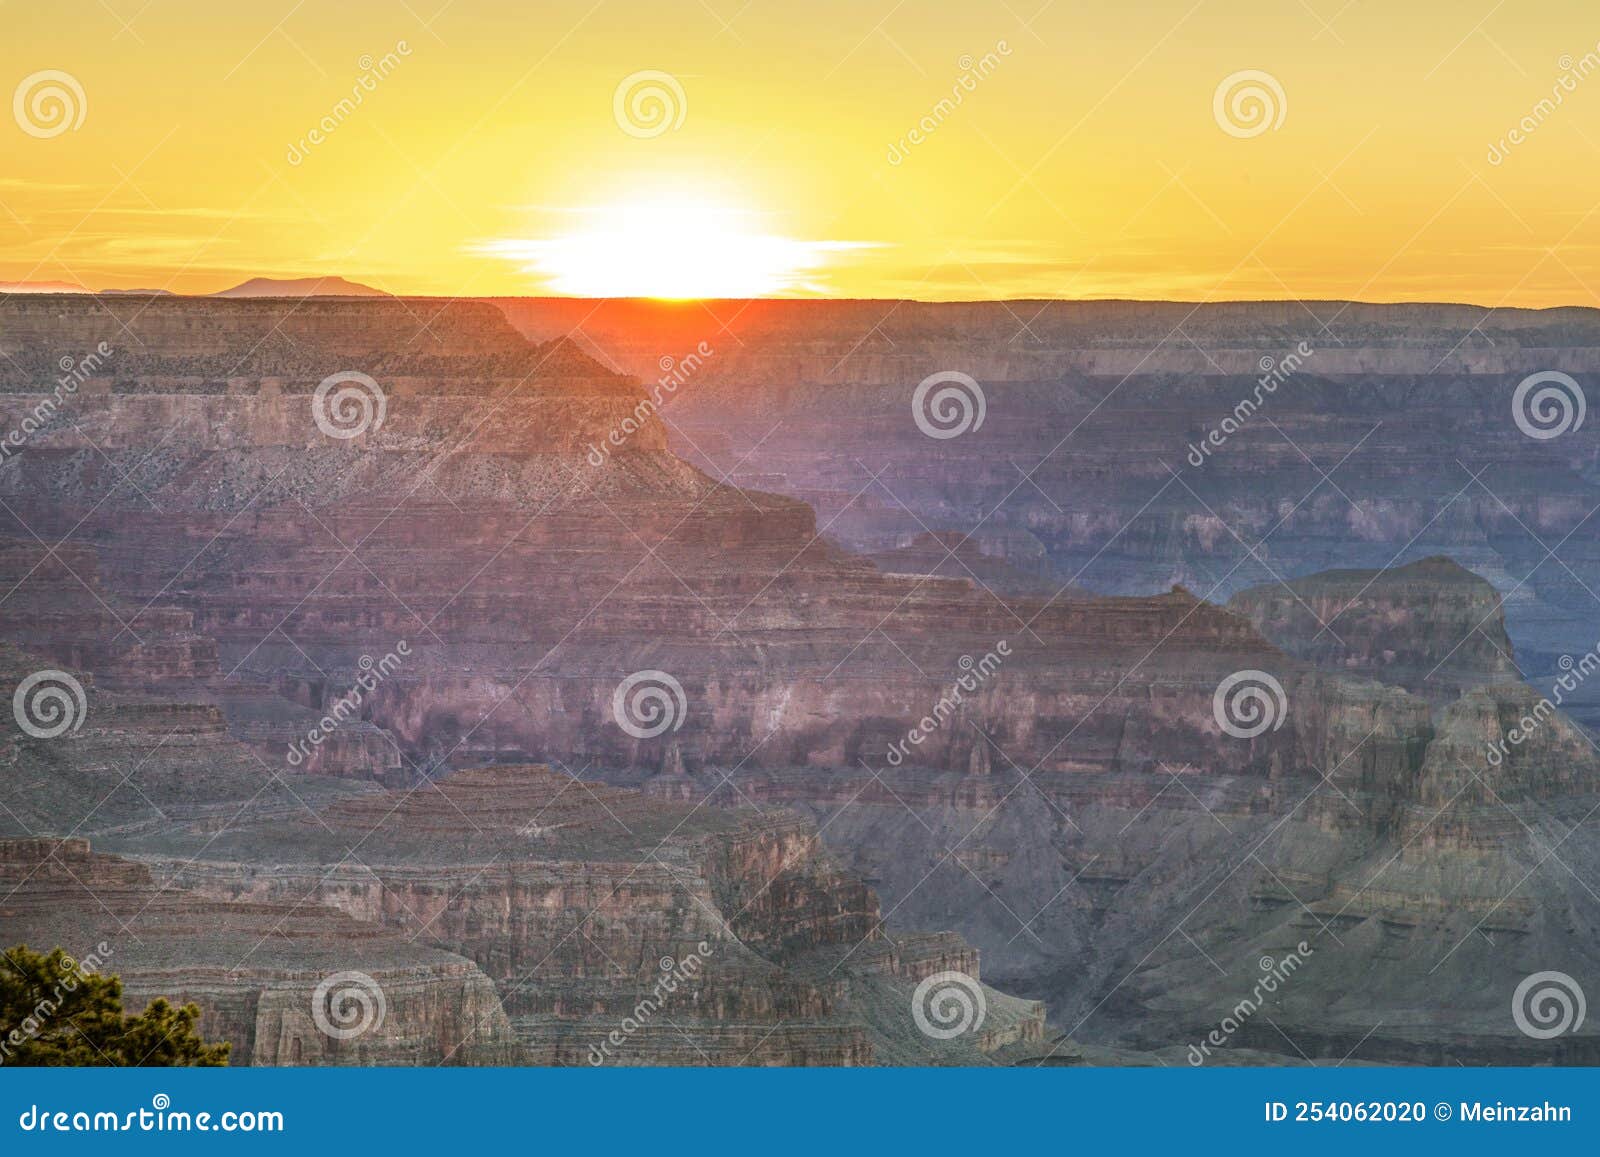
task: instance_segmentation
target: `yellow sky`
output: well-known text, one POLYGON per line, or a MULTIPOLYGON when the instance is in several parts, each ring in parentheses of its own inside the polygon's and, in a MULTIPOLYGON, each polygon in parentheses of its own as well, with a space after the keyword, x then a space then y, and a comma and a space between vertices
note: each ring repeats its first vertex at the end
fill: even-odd
POLYGON ((616 207, 694 205, 659 261, 694 263, 696 230, 709 215, 727 261, 757 261, 779 291, 887 297, 1133 296, 1196 299, 1297 296, 1478 301, 1490 305, 1600 304, 1600 16, 1591 0, 1199 0, 941 2, 513 0, 258 0, 67 0, 47 7, 0 2, 0 91, 15 98, 0 126, 0 279, 209 292, 255 275, 339 274, 396 292, 460 295, 614 291, 607 279, 577 276, 561 262, 624 261, 635 250, 616 207), (1261 133, 1214 100, 1223 79, 1251 69, 1273 108, 1261 133), (29 103, 26 77, 62 71, 76 129, 29 103), (617 97, 623 79, 640 72, 667 97, 665 124, 617 97))

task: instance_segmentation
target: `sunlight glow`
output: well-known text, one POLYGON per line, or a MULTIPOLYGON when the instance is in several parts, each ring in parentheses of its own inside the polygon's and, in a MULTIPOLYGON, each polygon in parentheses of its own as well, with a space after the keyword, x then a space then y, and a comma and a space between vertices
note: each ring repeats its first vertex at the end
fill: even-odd
POLYGON ((560 236, 530 239, 502 238, 477 246, 479 252, 516 261, 551 293, 588 297, 647 297, 673 299, 766 296, 800 292, 826 292, 815 280, 837 253, 872 247, 864 242, 808 241, 760 232, 748 227, 749 214, 722 205, 686 200, 657 200, 599 206, 584 210, 585 226, 560 236))

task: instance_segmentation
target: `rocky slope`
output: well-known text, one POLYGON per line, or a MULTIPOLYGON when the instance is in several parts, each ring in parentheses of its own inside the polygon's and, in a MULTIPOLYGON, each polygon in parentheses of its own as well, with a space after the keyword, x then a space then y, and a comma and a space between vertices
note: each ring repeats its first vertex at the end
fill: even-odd
MULTIPOLYGON (((1381 568, 1443 554, 1491 580, 1506 597, 1507 626, 1526 674, 1541 679, 1595 643, 1590 625, 1600 584, 1600 502, 1592 421, 1553 438, 1524 434, 1513 399, 1525 376, 1560 370, 1593 395, 1600 312, 1318 302, 1180 304, 1125 302, 711 302, 693 310, 649 302, 580 303, 525 298, 500 304, 524 332, 541 339, 570 332, 606 361, 656 383, 662 356, 680 359, 704 340, 712 350, 669 395, 661 416, 677 451, 717 476, 806 499, 834 539, 874 554, 921 533, 954 532, 997 553, 1026 536, 1050 559, 1055 577, 1104 593, 1150 593, 1178 581, 1219 602, 1248 587, 1336 568, 1381 568), (930 438, 913 418, 913 393, 926 376, 954 370, 974 377, 985 400, 983 423, 955 437, 930 438)), ((1521 424, 1544 436, 1559 426, 1559 404, 1540 423, 1526 396, 1521 424)), ((1589 688, 1572 706, 1586 722, 1600 722, 1600 692, 1589 688)), ((926 424, 947 436, 962 415, 952 401, 944 424, 925 407, 926 424)))
MULTIPOLYGON (((998 769, 981 788, 961 775, 835 773, 742 771, 736 780, 745 794, 813 812, 847 863, 875 883, 895 917, 910 924, 946 924, 985 949, 988 975, 1003 989, 1047 1000, 1057 1029, 1074 1040, 1157 1051, 1201 1044, 1266 973, 1261 960, 1305 962, 1246 1031, 1228 1030, 1227 1049, 1260 1049, 1293 1058, 1436 1063, 1600 1063, 1593 1026, 1546 1041, 1523 1034, 1512 1014, 1512 995, 1529 975, 1554 970, 1592 987, 1600 904, 1587 886, 1600 863, 1592 822, 1600 797, 1600 762, 1586 736, 1558 715, 1543 716, 1531 688, 1502 684, 1469 691, 1430 728, 1424 700, 1409 720, 1343 738, 1343 751, 1270 780, 1178 764, 1156 773, 1084 774, 1069 785, 998 769), (1543 721, 1495 764, 1488 753, 1530 717, 1543 721)), ((1204 1063, 1238 1063, 1234 1052, 1205 1055, 1204 1063)), ((1078 1056, 1077 1045, 1060 1042, 1051 1058, 1078 1056)))
POLYGON ((195 630, 193 611, 146 602, 142 607, 106 588, 99 573, 99 553, 91 547, 68 543, 56 545, 0 537, 0 585, 7 638, 31 652, 38 664, 92 672, 96 686, 126 696, 150 693, 202 709, 204 718, 225 720, 228 732, 252 748, 261 770, 294 776, 311 772, 363 779, 409 781, 395 739, 362 719, 350 718, 313 747, 305 738, 320 729, 320 712, 280 692, 298 691, 220 667, 216 640, 195 630))
POLYGON ((202 1004, 206 1034, 234 1042, 234 1064, 747 1064, 994 1063, 1043 1048, 1044 1008, 980 987, 977 952, 952 935, 885 935, 873 893, 830 863, 812 827, 789 813, 678 806, 531 767, 460 772, 437 788, 370 795, 284 817, 254 812, 218 829, 192 823, 113 833, 96 841, 119 854, 92 853, 86 839, 0 839, 0 914, 8 941, 66 946, 79 957, 95 951, 125 982, 131 1008, 159 996, 202 1004), (958 1039, 937 1042, 916 1032, 912 996, 920 980, 955 969, 987 1005, 986 1023, 958 1039))
MULTIPOLYGON (((427 330, 413 329, 406 302, 160 302, 139 315, 139 337, 103 393, 74 396, 70 419, 38 433, 0 478, 14 535, 57 534, 94 545, 103 582, 138 611, 122 624, 136 634, 166 605, 215 646, 222 675, 274 688, 310 709, 327 712, 365 668, 395 656, 360 702, 358 718, 394 736, 413 775, 442 764, 535 757, 657 770, 725 764, 847 766, 897 757, 925 767, 962 768, 1004 756, 1025 767, 1153 766, 1169 750, 1207 751, 1231 767, 1270 767, 1298 744, 1315 750, 1329 726, 1311 693, 1301 722, 1245 750, 1220 744, 1207 706, 1218 682, 1241 667, 1272 666, 1286 682, 1320 677, 1263 645, 1247 623, 1181 591, 1148 600, 998 593, 973 576, 886 573, 827 544, 809 506, 716 483, 673 457, 659 423, 644 423, 595 466, 586 451, 636 412, 638 388, 585 362, 565 343, 531 348, 486 304, 445 306, 427 330), (281 371, 370 363, 385 393, 385 420, 355 438, 328 437, 315 422, 315 398, 281 371), (617 721, 617 687, 636 672, 665 672, 683 692, 669 729, 641 738, 617 721), (208 322, 192 357, 220 365, 207 343, 245 348, 226 383, 169 375, 170 361, 191 345, 184 316, 208 322), (937 708, 937 724, 909 742, 907 731, 937 708), (403 360, 404 334, 428 352, 403 360)), ((7 303, 6 324, 47 354, 115 332, 97 299, 7 303)))
MULTIPOLYGON (((272 824, 204 841, 165 838, 132 845, 148 860, 156 846, 181 885, 217 899, 324 904, 469 957, 494 980, 530 1063, 595 1063, 592 1048, 608 1063, 865 1064, 889 1041, 862 1016, 877 1001, 876 1017, 910 1018, 909 983, 950 964, 978 977, 977 953, 953 937, 885 938, 873 892, 832 866, 812 826, 785 812, 732 811, 656 801, 640 793, 587 784, 536 766, 460 772, 431 789, 340 804, 290 830, 272 824), (681 981, 667 997, 656 988, 665 973, 681 981), (642 1035, 622 1025, 631 1018, 644 1022, 642 1035), (637 1011, 653 994, 661 1009, 637 1011), (626 1042, 606 1044, 620 1027, 626 1042)), ((1043 1009, 992 994, 996 1007, 1040 1040, 1043 1009)), ((944 1059, 978 1060, 970 1039, 954 1045, 944 1059)))
POLYGON ((93 835, 163 829, 175 822, 210 831, 247 817, 298 812, 347 795, 376 790, 369 782, 275 770, 230 733, 224 713, 215 703, 191 699, 170 689, 113 690, 82 669, 60 670, 41 655, 0 643, 0 685, 10 691, 10 709, 0 734, 0 837, 93 835), (43 677, 18 705, 18 691, 35 676, 43 677), (52 724, 40 735, 38 724, 52 724), (35 727, 24 731, 23 719, 35 727))
POLYGON ((210 899, 174 886, 170 876, 124 858, 93 852, 85 839, 0 840, 0 921, 6 944, 61 945, 76 959, 98 958, 98 970, 122 977, 126 1008, 136 1011, 158 996, 202 1006, 201 1035, 233 1044, 229 1063, 246 1065, 387 1064, 506 1064, 520 1055, 492 982, 470 961, 324 907, 299 903, 239 903, 210 899), (335 984, 318 999, 319 988, 332 977, 335 984), (358 960, 359 977, 346 975, 358 960))
MULTIPOLYGON (((970 495, 1031 486, 997 448, 923 437, 907 493, 945 497, 887 518, 776 478, 815 503, 737 487, 680 460, 646 390, 580 354, 578 338, 529 345, 490 304, 403 301, 162 302, 134 319, 139 339, 0 471, 6 534, 92 544, 102 598, 140 635, 187 634, 214 647, 216 673, 192 681, 267 689, 343 732, 362 723, 395 743, 399 770, 352 765, 308 806, 211 823, 145 821, 105 834, 100 845, 180 873, 183 886, 215 899, 281 904, 303 896, 472 960, 495 984, 522 1047, 543 1060, 579 1061, 653 990, 662 957, 715 945, 688 1003, 624 1038, 635 1060, 822 1062, 941 1059, 906 1023, 907 990, 981 949, 994 1019, 964 1058, 1088 1055, 1042 1033, 1036 1000, 1048 1000, 1055 1031, 1099 1047, 1174 1048, 1215 1012, 1211 980, 1305 944, 1331 987, 1364 976, 1360 995, 1307 997, 1272 1019, 1309 1056, 1539 1060, 1506 1011, 1517 980, 1541 967, 1593 975, 1584 940, 1595 900, 1577 885, 1594 855, 1585 817, 1598 781, 1581 732, 1546 715, 1521 684, 1484 584, 1447 565, 1305 577, 1223 608, 1181 586, 1150 596, 1089 595, 1103 561, 1121 589, 1162 558, 1176 575, 1216 577, 1232 535, 1224 520, 1192 512, 1161 528, 1132 489, 1166 420, 1127 414, 1098 435, 1076 506, 1028 513, 964 544, 928 512, 956 510, 957 472, 972 468, 970 495), (363 430, 325 432, 313 383, 348 369, 373 376, 363 430), (552 763, 559 771, 455 771, 485 763, 552 763), (1531 735, 1489 755, 1496 726, 1531 735), (876 563, 832 543, 834 534, 874 547, 876 563)), ((117 332, 101 301, 0 302, 0 342, 20 333, 31 358, 12 369, 16 414, 38 405, 44 368, 117 332)), ((994 355, 999 369, 1034 375, 1056 357, 1076 375, 1139 361, 1144 330, 1110 307, 1085 307, 1063 334, 1089 351, 994 355)), ((903 351, 874 362, 882 388, 925 345, 983 351, 991 309, 906 310, 903 351)), ((781 378, 836 351, 775 306, 751 311, 751 366, 781 378)), ((91 647, 100 619, 30 629, 29 644, 117 668, 122 653, 91 647)), ((1377 367, 1408 358, 1422 318, 1362 310, 1377 367)), ((873 436, 905 463, 884 418, 808 436, 813 462, 833 462, 873 436)), ((1275 519, 1321 510, 1298 539, 1335 554, 1354 521, 1291 497, 1270 506, 1275 519)), ((1217 396, 1227 383, 1141 380, 1129 397, 1217 396)), ((1243 307, 1210 314, 1206 334, 1238 340, 1267 315, 1243 307)), ((1071 429, 1066 404, 1008 419, 1016 436, 1071 429)), ((22 566, 10 598, 61 599, 59 575, 22 566)), ((214 742, 251 741, 248 712, 216 706, 214 742)), ((87 733, 26 757, 78 767, 87 733)), ((1384 563, 1405 544, 1386 522, 1361 531, 1384 563)), ((754 419, 724 410, 706 422, 734 445, 754 419)), ((782 405, 825 413, 827 398, 802 381, 782 405)), ((256 785, 299 769, 257 750, 256 785)), ((23 829, 66 833, 55 813, 28 816, 23 829)), ((1587 1057, 1582 1034, 1548 1047, 1587 1057)), ((236 800, 249 769, 217 790, 236 800)), ((1238 492, 1270 500, 1258 477, 1238 492)))

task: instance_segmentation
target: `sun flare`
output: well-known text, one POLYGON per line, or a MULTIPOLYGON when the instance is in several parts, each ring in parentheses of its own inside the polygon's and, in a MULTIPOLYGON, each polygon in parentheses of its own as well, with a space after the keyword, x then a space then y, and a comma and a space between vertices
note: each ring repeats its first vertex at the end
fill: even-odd
POLYGON ((753 214, 721 204, 688 200, 656 200, 617 203, 580 210, 581 227, 548 238, 503 238, 486 243, 480 251, 515 261, 552 293, 587 297, 644 297, 666 299, 753 297, 799 292, 825 292, 817 279, 834 255, 867 246, 859 242, 801 240, 752 229, 753 214))

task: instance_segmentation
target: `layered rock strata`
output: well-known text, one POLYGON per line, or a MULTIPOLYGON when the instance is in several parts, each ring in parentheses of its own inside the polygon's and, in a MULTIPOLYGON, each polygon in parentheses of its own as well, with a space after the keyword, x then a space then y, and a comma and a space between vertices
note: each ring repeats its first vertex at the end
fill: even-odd
POLYGON ((146 865, 94 851, 83 839, 0 840, 0 925, 6 945, 64 946, 75 959, 98 958, 100 970, 122 977, 125 1009, 136 1012, 157 997, 201 1006, 200 1034, 232 1044, 230 1063, 237 1065, 408 1064, 506 1064, 521 1055, 492 983, 472 962, 323 906, 224 901, 177 888, 146 865), (352 960, 360 960, 359 976, 348 975, 352 960))
MULTIPOLYGON (((1538 438, 1579 418, 1578 397, 1552 409, 1548 428, 1514 405, 1518 384, 1532 374, 1561 370, 1593 397, 1600 312, 1590 308, 1526 310, 1340 302, 1162 303, 1120 302, 707 302, 694 309, 637 300, 595 304, 521 298, 498 303, 521 329, 539 341, 566 333, 663 392, 660 420, 678 453, 721 479, 806 499, 835 540, 876 555, 923 533, 951 533, 995 554, 1026 537, 1050 560, 1054 578, 1103 593, 1146 594, 1179 582, 1218 602, 1246 588, 1335 568, 1377 569, 1445 554, 1489 579, 1507 596, 1507 625, 1526 674, 1555 676, 1559 659, 1591 650, 1600 554, 1593 448, 1586 427, 1538 438), (932 440, 917 423, 912 398, 924 378, 953 370, 970 375, 982 390, 982 425, 972 398, 964 434, 932 440), (711 347, 679 384, 687 354, 704 341, 711 347), (662 356, 679 359, 671 376, 657 366, 662 356)), ((1600 722, 1600 698, 1592 686, 1574 704, 1584 722, 1600 722)), ((944 434, 962 419, 955 405, 944 427, 927 411, 923 423, 944 434)))
POLYGON ((1267 638, 1290 653, 1320 666, 1393 683, 1441 704, 1451 702, 1472 685, 1521 681, 1506 631, 1503 602, 1491 584, 1447 558, 1437 557, 1386 570, 1325 572, 1285 583, 1272 583, 1242 591, 1229 601, 1229 608, 1247 617, 1267 638))
MULTIPOLYGON (((866 1064, 904 1054, 912 1029, 910 989, 932 971, 957 966, 978 980, 977 952, 952 936, 885 937, 875 895, 824 854, 814 827, 789 813, 675 804, 530 766, 461 771, 432 787, 342 801, 311 817, 247 825, 214 835, 167 833, 117 842, 178 887, 220 903, 339 909, 345 916, 466 957, 492 979, 529 1063, 866 1064)), ((1043 1039, 1043 1007, 995 995, 997 1020, 991 1031, 928 1053, 938 1063, 964 1062, 1043 1039)))
MULTIPOLYGON (((1504 1011, 1518 978, 1546 966, 1591 976, 1592 898, 1560 876, 1592 853, 1581 823, 1596 779, 1578 731, 1541 725, 1495 763, 1465 759, 1536 706, 1508 675, 1493 598, 1441 564, 1385 575, 1300 578, 1314 560, 1384 561, 1446 533, 1470 562, 1511 533, 1483 497, 1436 514, 1387 474, 1347 501, 1306 463, 1361 435, 1336 421, 1282 423, 1283 451, 1252 457, 1274 483, 1155 472, 1154 438, 1189 430, 1248 363, 1237 345, 1216 379, 1186 377, 1188 352, 1108 393, 1100 370, 1124 371, 1151 353, 1114 307, 1084 307, 1090 352, 996 358, 986 425, 954 440, 927 439, 894 381, 905 367, 948 339, 978 350, 992 310, 907 312, 904 352, 874 362, 872 390, 773 380, 835 353, 832 339, 706 394, 705 427, 651 420, 651 394, 585 360, 571 342, 529 346, 493 308, 462 304, 415 332, 403 312, 419 303, 229 303, 190 350, 181 302, 164 311, 115 376, 74 398, 75 421, 44 430, 0 475, 10 516, 94 544, 106 586, 134 607, 175 606, 215 645, 220 669, 325 713, 368 662, 405 651, 364 697, 359 719, 395 737, 404 773, 425 786, 204 830, 152 825, 117 836, 121 850, 183 866, 183 884, 212 896, 277 902, 298 891, 361 918, 434 935, 498 984, 523 1046, 544 1058, 582 1058, 653 991, 662 957, 715 945, 701 984, 687 986, 683 1036, 661 1019, 624 1037, 639 1058, 794 1062, 926 1057, 919 1039, 884 1021, 929 955, 890 936, 949 927, 984 952, 985 973, 1025 999, 1019 1007, 994 994, 991 1045, 1066 1056, 1071 1045, 1045 1040, 1030 1000, 1049 999, 1056 1030, 1099 1046, 1172 1046, 1215 1013, 1212 977, 1252 977, 1305 940, 1317 966, 1338 962, 1319 993, 1308 966, 1305 994, 1272 1020, 1309 1055, 1332 1055, 1355 1035, 1356 1059, 1412 1059, 1428 1048, 1465 1060, 1539 1058, 1504 1011), (350 439, 326 435, 314 418, 318 377, 359 367, 384 387, 385 417, 350 439), (778 425, 767 481, 813 503, 732 486, 717 460, 705 474, 669 452, 669 432, 756 458, 756 413, 778 425), (844 489, 837 476, 800 478, 801 441, 817 471, 873 440, 899 472, 844 489), (1081 421, 1095 453, 1013 466, 988 437, 1062 440, 1081 421), (1088 596, 1182 580, 1215 598, 1273 573, 1293 579, 1285 594, 1244 598, 1235 612, 1178 586, 1161 595, 1088 596), (554 793, 594 789, 622 825, 597 812, 572 821, 570 844, 537 811, 554 793), (583 775, 447 773, 454 766, 547 759, 583 775), (1002 514, 962 545, 1001 488, 1055 502, 1002 514), (1263 691, 1253 716, 1229 716, 1221 691, 1248 675, 1263 691), (1296 613, 1349 613, 1329 651, 1296 613), (651 676, 656 714, 629 714, 634 676, 651 676), (842 401, 883 407, 877 417, 838 419, 842 401), (622 798, 586 781, 603 777, 646 789, 622 798), (836 414, 826 438, 794 411, 836 414), (749 807, 801 809, 815 829, 749 807), (1481 606, 1493 648, 1466 636, 1481 606), (829 539, 871 547, 877 565, 829 539)), ((112 329, 94 301, 7 314, 39 365, 112 329)), ((1380 353, 1318 363, 1369 373, 1409 360, 1424 316, 1348 311, 1380 353)), ((1221 309, 1196 336, 1282 335, 1294 312, 1221 309)), ((1566 520, 1579 484, 1546 491, 1539 529, 1566 520)), ((1540 340, 1558 319, 1517 317, 1496 335, 1540 340)), ((1406 463, 1404 430, 1386 443, 1374 477, 1406 463)), ((811 340, 764 307, 755 314, 785 342, 811 340)), ((1512 355, 1468 348, 1462 372, 1512 355)), ((1386 377, 1367 386, 1374 407, 1401 389, 1386 377)), ((1303 376, 1329 403, 1352 396, 1303 376)))

